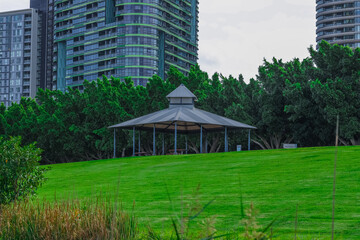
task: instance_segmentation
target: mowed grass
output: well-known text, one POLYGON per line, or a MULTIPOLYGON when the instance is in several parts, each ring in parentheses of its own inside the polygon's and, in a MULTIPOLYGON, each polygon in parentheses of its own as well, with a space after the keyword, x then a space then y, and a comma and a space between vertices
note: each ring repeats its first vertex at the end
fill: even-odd
MULTIPOLYGON (((309 148, 290 150, 276 150, 193 155, 145 157, 115 159, 65 164, 53 165, 47 175, 48 180, 39 191, 39 198, 48 200, 73 198, 80 199, 87 199, 99 196, 117 198, 125 210, 131 211, 135 203, 135 215, 139 220, 140 227, 145 227, 149 224, 153 229, 160 231, 171 231, 171 217, 178 217, 188 212, 187 206, 196 188, 200 183, 200 202, 204 205, 215 198, 214 202, 202 213, 201 217, 216 216, 216 229, 221 232, 229 232, 241 226, 241 195, 246 209, 252 201, 259 212, 259 222, 264 227, 274 219, 277 219, 273 226, 274 235, 281 239, 294 238, 296 208, 298 204, 298 235, 303 239, 310 236, 328 240, 331 236, 332 198, 333 174, 335 148, 331 147, 309 148)), ((339 147, 338 155, 336 201, 336 221, 335 225, 337 239, 360 239, 360 147, 339 147)))

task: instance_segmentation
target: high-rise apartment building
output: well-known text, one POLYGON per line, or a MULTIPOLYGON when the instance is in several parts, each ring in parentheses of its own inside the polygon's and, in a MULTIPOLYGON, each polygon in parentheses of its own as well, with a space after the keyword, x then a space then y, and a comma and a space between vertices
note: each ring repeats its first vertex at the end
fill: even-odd
POLYGON ((52 89, 56 89, 56 83, 53 82, 53 40, 54 32, 53 34, 54 26, 54 17, 53 0, 30 0, 30 8, 37 9, 39 14, 40 23, 39 28, 39 35, 41 43, 40 51, 42 60, 40 64, 41 69, 40 72, 40 78, 39 87, 44 88, 52 89))
POLYGON ((19 102, 22 97, 35 97, 37 89, 37 85, 40 80, 40 61, 39 46, 40 42, 38 37, 39 35, 38 29, 39 21, 38 11, 34 9, 25 9, 0 13, 0 103, 4 103, 7 107, 13 102, 19 102))
POLYGON ((167 70, 173 65, 185 74, 189 72, 190 66, 196 64, 198 57, 198 0, 67 0, 54 0, 54 63, 53 80, 57 82, 57 89, 64 90, 69 86, 81 89, 84 79, 92 81, 103 75, 122 78, 131 77, 136 85, 145 85, 148 78, 156 74, 164 78, 167 70))
POLYGON ((317 19, 317 44, 323 40, 327 41, 332 44, 337 44, 345 46, 349 46, 353 48, 360 47, 360 1, 342 0, 317 0, 317 9, 316 7, 317 13, 316 17, 317 19))

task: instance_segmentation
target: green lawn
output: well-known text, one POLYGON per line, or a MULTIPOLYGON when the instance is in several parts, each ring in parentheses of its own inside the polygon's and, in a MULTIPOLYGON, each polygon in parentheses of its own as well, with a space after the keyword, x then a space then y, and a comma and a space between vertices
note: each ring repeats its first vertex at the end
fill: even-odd
MULTIPOLYGON (((140 222, 140 227, 150 223, 152 227, 159 230, 171 228, 170 216, 180 216, 182 212, 187 212, 186 207, 196 188, 200 183, 200 203, 205 204, 214 198, 217 198, 200 216, 205 217, 216 215, 218 231, 226 232, 240 225, 241 218, 240 195, 247 208, 252 201, 259 212, 260 225, 265 226, 275 218, 274 233, 282 239, 293 236, 296 208, 298 204, 298 230, 301 237, 320 236, 324 239, 329 239, 331 230, 332 193, 334 157, 335 148, 326 147, 289 150, 256 151, 248 152, 192 155, 127 158, 54 165, 47 174, 48 180, 39 191, 39 198, 48 200, 74 198, 84 199, 100 195, 113 196, 118 195, 124 209, 131 210, 135 201, 135 213, 140 222), (167 188, 172 202, 168 199, 167 188)), ((336 207, 336 230, 338 239, 360 239, 360 147, 340 147, 338 157, 336 207)))

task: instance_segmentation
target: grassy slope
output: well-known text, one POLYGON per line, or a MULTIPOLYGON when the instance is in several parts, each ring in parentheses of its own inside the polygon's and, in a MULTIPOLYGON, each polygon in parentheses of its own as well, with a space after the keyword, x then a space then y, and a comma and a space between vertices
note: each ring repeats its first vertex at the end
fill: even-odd
MULTIPOLYGON (((80 199, 101 194, 109 195, 118 193, 124 209, 131 209, 135 200, 135 213, 143 226, 149 222, 156 229, 171 228, 169 217, 180 214, 197 185, 201 184, 200 199, 203 205, 215 197, 217 198, 201 216, 217 215, 217 230, 226 231, 238 226, 241 219, 240 196, 242 192, 245 207, 252 202, 260 212, 260 223, 264 226, 277 216, 281 216, 275 224, 274 229, 280 237, 294 232, 295 205, 299 204, 298 230, 304 235, 320 235, 328 239, 331 228, 331 221, 334 148, 310 148, 306 149, 260 151, 195 155, 147 157, 118 159, 55 165, 47 175, 49 181, 39 190, 39 197, 53 200, 56 192, 56 198, 76 197, 80 199), (173 204, 168 199, 166 188, 168 188, 173 204)), ((337 189, 336 225, 337 235, 345 239, 360 239, 360 147, 340 147, 339 151, 337 189)))

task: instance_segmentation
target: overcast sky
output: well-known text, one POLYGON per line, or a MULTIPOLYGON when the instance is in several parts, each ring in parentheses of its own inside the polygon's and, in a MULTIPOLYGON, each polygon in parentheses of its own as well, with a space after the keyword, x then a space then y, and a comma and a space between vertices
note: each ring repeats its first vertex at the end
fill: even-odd
MULTIPOLYGON (((206 71, 211 75, 215 72, 219 72, 225 75, 232 75, 237 77, 239 74, 243 74, 246 81, 255 76, 259 65, 261 65, 264 58, 269 60, 273 57, 289 60, 295 57, 304 58, 308 56, 307 48, 311 45, 314 45, 316 36, 315 31, 315 0, 303 0, 299 1, 289 0, 256 0, 252 1, 246 0, 199 0, 200 21, 199 38, 199 63, 202 69, 206 71)), ((30 0, 0 0, 0 11, 28 8, 30 0)))

